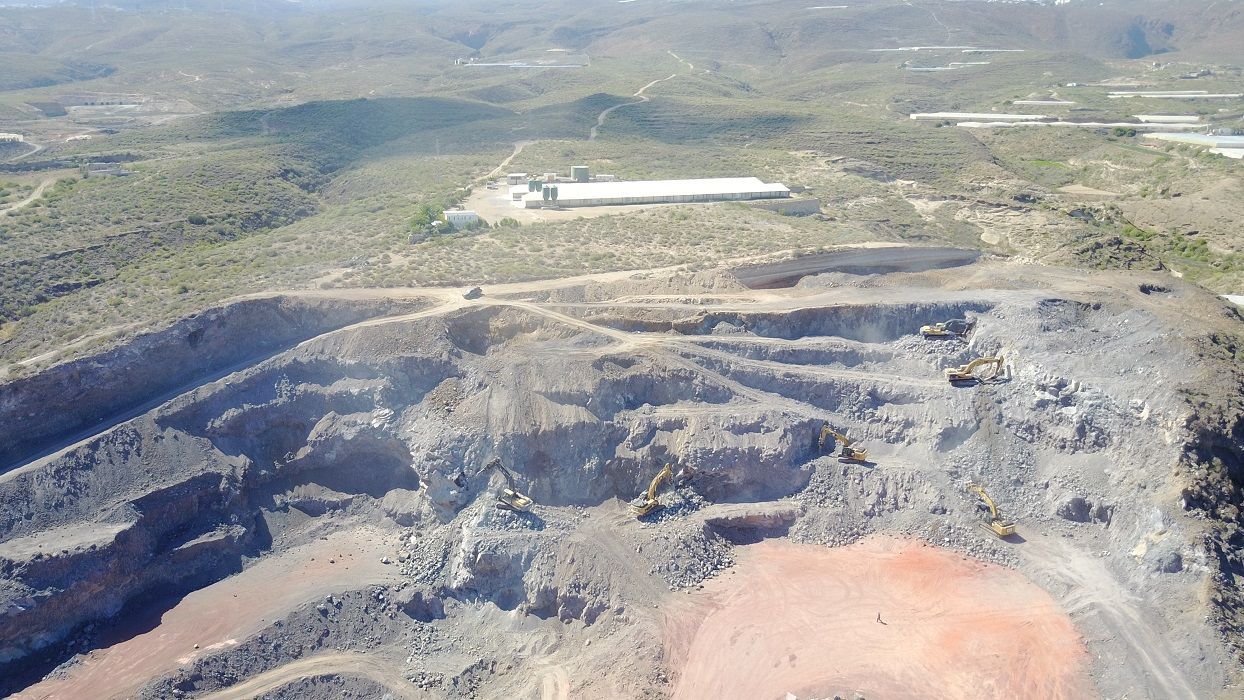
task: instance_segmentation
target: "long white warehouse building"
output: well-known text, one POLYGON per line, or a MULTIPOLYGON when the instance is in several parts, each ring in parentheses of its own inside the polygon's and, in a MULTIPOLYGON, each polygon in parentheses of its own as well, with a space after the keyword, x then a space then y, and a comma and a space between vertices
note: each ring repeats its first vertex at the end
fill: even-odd
MULTIPOLYGON (((557 182, 557 205, 563 207, 579 207, 666 203, 684 203, 789 198, 791 194, 789 188, 779 183, 767 184, 754 177, 741 178, 719 178, 675 180, 593 182, 557 182)), ((524 208, 538 208, 544 205, 543 193, 537 190, 522 197, 521 201, 524 208)))

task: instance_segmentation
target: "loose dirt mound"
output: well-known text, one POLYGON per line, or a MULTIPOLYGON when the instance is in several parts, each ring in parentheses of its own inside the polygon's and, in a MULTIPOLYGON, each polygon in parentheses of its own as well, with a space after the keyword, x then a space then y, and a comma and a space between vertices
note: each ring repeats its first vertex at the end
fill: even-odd
POLYGON ((874 537, 847 547, 829 549, 773 540, 740 550, 738 573, 706 582, 704 592, 673 616, 667 639, 682 669, 672 696, 676 698, 726 697, 779 698, 789 692, 801 697, 829 697, 857 692, 871 698, 1088 698, 1095 694, 1087 672, 1087 652, 1072 624, 1049 595, 1017 573, 916 541, 874 537))

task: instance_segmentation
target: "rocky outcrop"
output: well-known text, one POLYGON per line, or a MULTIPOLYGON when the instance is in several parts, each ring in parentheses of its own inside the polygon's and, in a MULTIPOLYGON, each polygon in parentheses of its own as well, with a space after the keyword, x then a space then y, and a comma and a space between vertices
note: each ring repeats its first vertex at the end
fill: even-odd
POLYGON ((354 302, 292 297, 271 297, 242 301, 207 310, 180 320, 161 330, 143 334, 119 347, 52 367, 35 375, 0 384, 0 473, 102 422, 116 422, 118 415, 135 414, 192 383, 201 383, 280 351, 313 336, 372 317, 417 309, 420 302, 354 302))

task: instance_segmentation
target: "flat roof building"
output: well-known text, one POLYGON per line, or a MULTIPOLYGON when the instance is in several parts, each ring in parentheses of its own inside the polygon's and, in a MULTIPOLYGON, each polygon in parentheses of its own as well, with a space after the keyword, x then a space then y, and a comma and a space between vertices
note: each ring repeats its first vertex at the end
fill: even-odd
MULTIPOLYGON (((568 183, 558 183, 557 205, 563 207, 580 207, 667 203, 684 203, 789 198, 790 189, 779 183, 767 184, 754 177, 741 178, 711 178, 705 179, 568 183)), ((522 197, 522 206, 529 208, 541 208, 545 203, 542 192, 537 191, 522 197)))
POLYGON ((479 217, 477 213, 473 211, 463 210, 448 210, 444 212, 445 221, 457 230, 474 224, 479 221, 479 217))

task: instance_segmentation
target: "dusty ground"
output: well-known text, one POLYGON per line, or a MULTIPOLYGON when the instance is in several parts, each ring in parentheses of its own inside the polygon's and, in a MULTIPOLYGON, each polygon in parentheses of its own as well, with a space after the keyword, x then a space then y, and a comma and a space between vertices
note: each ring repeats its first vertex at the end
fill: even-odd
POLYGON ((483 219, 492 225, 504 218, 512 218, 523 224, 538 222, 565 221, 581 218, 592 218, 645 209, 679 206, 675 204, 643 204, 620 206, 584 207, 553 209, 528 209, 514 206, 509 194, 509 187, 502 178, 496 189, 491 190, 483 185, 478 186, 462 205, 464 209, 474 211, 483 219))
POLYGON ((849 546, 829 549, 774 540, 743 548, 731 574, 712 580, 674 615, 669 633, 679 674, 673 698, 732 697, 822 697, 862 695, 872 698, 1086 698, 1095 694, 1088 675, 1088 654, 1069 618, 1049 595, 1016 572, 921 543, 874 536, 849 546))
MULTIPOLYGON (((0 656, 48 678, 4 682, 31 697, 64 697, 86 686, 97 696, 330 698, 349 697, 692 697, 704 688, 748 686, 748 698, 858 690, 878 696, 964 696, 992 681, 996 697, 1233 697, 1232 664, 1205 595, 1223 576, 1201 538, 1204 525, 1187 512, 1186 450, 1196 449, 1187 386, 1214 400, 1226 369, 1195 340, 1238 324, 1223 301, 1165 275, 1079 272, 973 257, 891 247, 742 270, 651 270, 491 287, 472 301, 455 289, 318 290, 306 299, 422 299, 417 309, 300 335, 260 357, 179 383, 181 394, 150 408, 143 396, 73 444, 33 445, 0 480, 0 656), (120 606, 169 587, 187 595, 147 630, 109 636, 120 606), (1020 537, 1002 543, 981 530, 968 479, 984 483, 1018 525, 1020 537), (639 520, 625 506, 666 461, 694 467, 694 475, 661 492, 661 509, 639 520), (990 353, 1007 357, 1001 381, 955 388, 941 370, 990 353), (521 516, 492 507, 501 478, 482 468, 495 455, 537 505, 521 516), (817 448, 817 432, 828 421, 869 449, 870 464, 842 463, 817 448), (759 621, 770 627, 738 636, 736 652, 769 661, 729 684, 721 640, 759 621), (966 314, 979 321, 968 339, 933 342, 917 336, 920 325, 966 314), (750 290, 739 280, 757 276, 791 286, 750 290), (321 561, 335 552, 349 561, 349 575, 321 561), (348 551, 329 552, 334 537, 356 537, 348 551), (235 592, 254 603, 225 615, 235 592), (938 547, 907 544, 869 534, 906 536, 938 547), (796 542, 817 554, 791 559, 796 542)), ((245 342, 214 326, 190 335, 200 349, 245 342)), ((182 326, 170 330, 169 348, 191 342, 182 326)))
POLYGON ((172 672, 202 656, 235 646, 304 602, 334 592, 395 581, 393 569, 379 562, 386 552, 381 533, 368 529, 342 531, 261 561, 241 573, 186 595, 161 615, 151 628, 136 632, 122 626, 101 632, 101 638, 116 637, 115 643, 103 642, 60 677, 49 679, 13 696, 17 698, 128 698, 149 680, 172 672))

